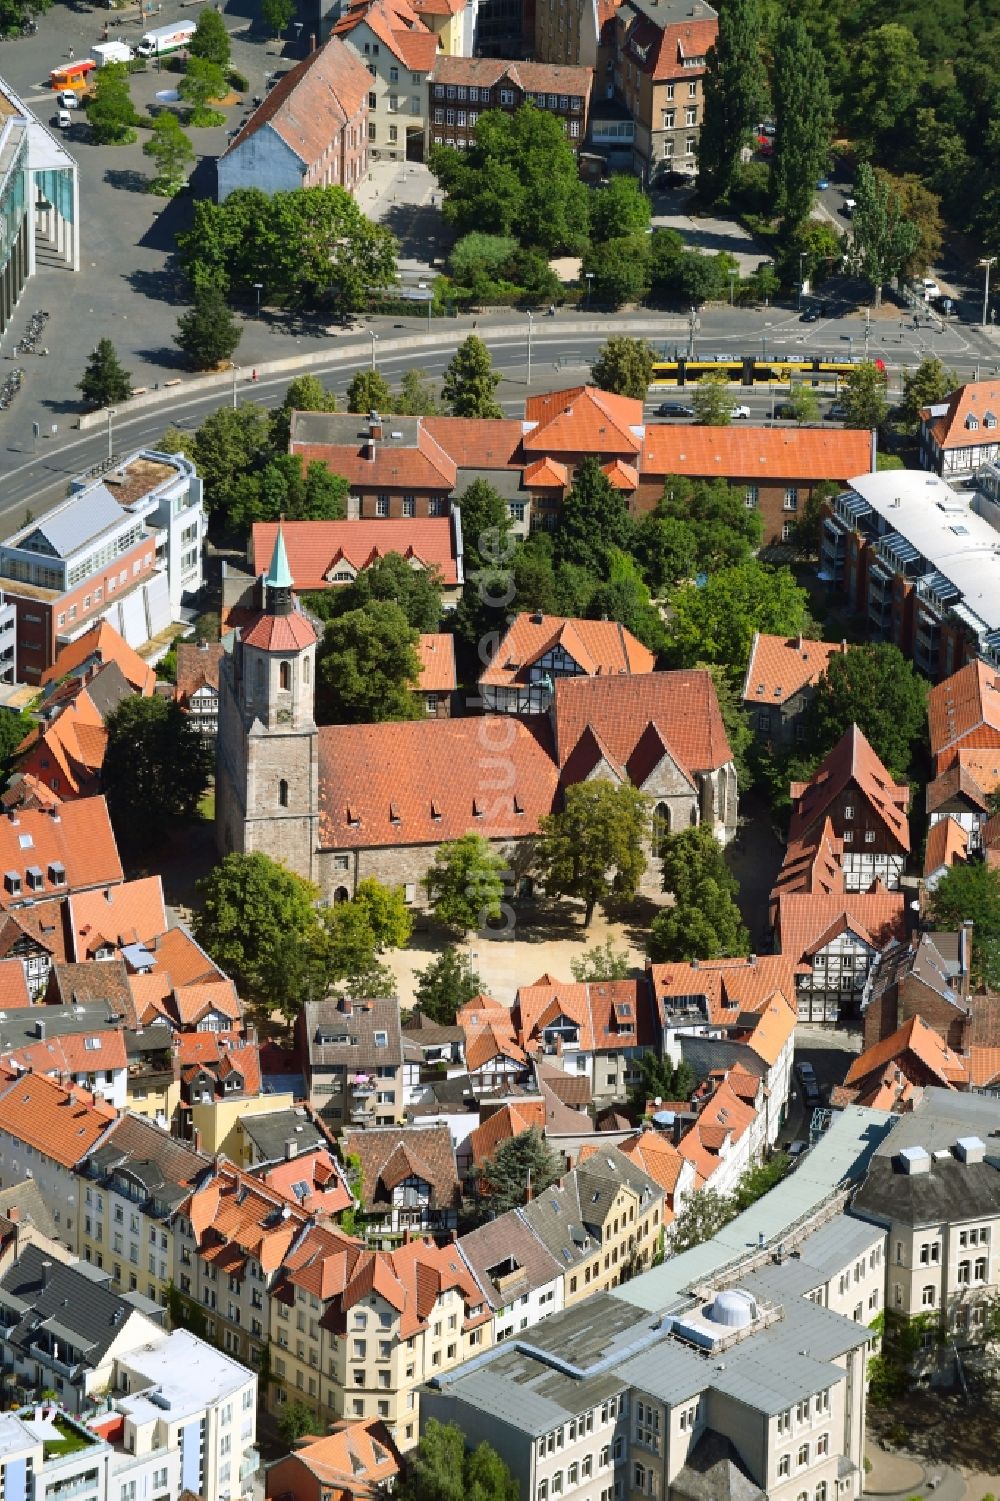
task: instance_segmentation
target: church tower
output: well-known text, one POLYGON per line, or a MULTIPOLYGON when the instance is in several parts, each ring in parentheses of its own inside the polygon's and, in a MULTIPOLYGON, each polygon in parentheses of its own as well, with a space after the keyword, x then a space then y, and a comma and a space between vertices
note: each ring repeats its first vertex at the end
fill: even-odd
POLYGON ((216 791, 216 837, 221 854, 263 852, 307 879, 314 879, 318 833, 318 738, 314 715, 315 675, 317 639, 315 629, 297 607, 282 529, 279 525, 270 566, 259 582, 261 608, 252 622, 241 630, 231 657, 224 658, 220 675, 216 791))

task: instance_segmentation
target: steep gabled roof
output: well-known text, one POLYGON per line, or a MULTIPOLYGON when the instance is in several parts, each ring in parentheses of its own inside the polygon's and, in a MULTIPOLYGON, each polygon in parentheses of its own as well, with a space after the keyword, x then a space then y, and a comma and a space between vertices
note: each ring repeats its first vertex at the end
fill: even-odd
POLYGON ((616 621, 595 621, 523 612, 514 618, 479 681, 483 685, 510 685, 529 681, 529 669, 545 655, 560 647, 576 664, 586 676, 624 676, 652 672, 656 656, 616 621))
POLYGON ((789 828, 789 841, 801 839, 825 817, 833 803, 852 784, 879 818, 894 841, 904 852, 910 849, 909 826, 906 811, 909 800, 909 789, 893 782, 888 772, 857 725, 851 725, 801 790, 793 789, 794 808, 789 828))
POLYGON ((786 893, 779 897, 775 921, 775 943, 792 964, 798 964, 822 946, 825 937, 848 926, 862 941, 879 952, 892 941, 905 941, 905 893, 880 888, 869 892, 836 892, 826 895, 811 893, 786 893))
POLYGON ((1000 735, 1000 673, 977 657, 951 676, 930 689, 927 704, 931 752, 935 758, 938 772, 944 771, 955 757, 949 753, 969 735, 986 727, 1000 735))
POLYGON ((781 706, 807 687, 816 685, 825 674, 831 657, 843 653, 846 644, 810 640, 801 636, 789 637, 770 635, 757 632, 754 637, 743 687, 743 700, 748 709, 781 706))
POLYGON ((268 125, 307 169, 314 167, 328 150, 332 139, 342 127, 353 119, 364 104, 370 82, 368 71, 355 51, 336 36, 313 51, 295 67, 281 77, 227 147, 224 155, 230 155, 259 130, 268 125))
POLYGON ((80 636, 60 648, 53 663, 42 675, 40 682, 43 687, 73 672, 93 658, 102 663, 115 662, 132 688, 144 696, 151 696, 156 679, 156 673, 106 620, 102 620, 80 636))
POLYGON ((950 394, 946 401, 938 407, 921 409, 921 418, 940 447, 945 450, 1000 441, 1000 383, 995 378, 964 383, 950 394), (986 422, 989 416, 993 417, 994 427, 986 428, 986 422))
MULTIPOLYGON (((330 586, 329 576, 339 561, 345 561, 353 571, 362 571, 376 559, 396 552, 418 567, 438 570, 446 587, 460 583, 452 518, 445 517, 336 521, 297 521, 285 523, 284 532, 292 573, 298 590, 322 590, 330 586)), ((255 572, 261 572, 271 556, 278 523, 258 522, 253 525, 252 542, 255 572)), ((400 489, 410 481, 398 479, 400 489)))
POLYGON ((711 675, 705 670, 686 671, 654 672, 626 677, 564 677, 556 680, 553 707, 559 763, 564 766, 586 727, 590 726, 600 737, 615 762, 626 765, 650 722, 658 724, 680 766, 688 774, 720 768, 732 759, 711 675))
POLYGON ((923 872, 925 877, 942 868, 947 868, 967 858, 970 836, 954 817, 948 816, 938 820, 931 828, 927 836, 923 872))

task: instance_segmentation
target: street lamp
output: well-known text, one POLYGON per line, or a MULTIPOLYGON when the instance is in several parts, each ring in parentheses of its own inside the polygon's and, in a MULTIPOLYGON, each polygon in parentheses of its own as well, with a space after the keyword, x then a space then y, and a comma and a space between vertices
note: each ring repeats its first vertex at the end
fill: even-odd
POLYGON ((997 259, 996 255, 984 258, 981 258, 977 263, 985 268, 985 282, 982 326, 986 328, 988 319, 989 297, 990 269, 997 259))
POLYGON ((256 315, 259 321, 260 314, 261 296, 263 288, 263 283, 259 282, 252 283, 254 289, 256 292, 256 315))
POLYGON ((586 273, 587 289, 587 306, 590 310, 592 297, 592 284, 594 277, 594 273, 586 273))
POLYGON ((233 375, 232 398, 233 411, 237 410, 237 379, 241 367, 233 363, 233 375))
POLYGON ((530 309, 527 313, 528 326, 527 331, 527 386, 530 390, 531 379, 532 345, 533 323, 533 315, 530 309))
POLYGON ((689 310, 689 331, 688 358, 693 360, 694 356, 695 334, 697 318, 697 309, 693 305, 689 310))
POLYGON ((376 367, 376 345, 379 336, 372 330, 368 330, 372 341, 371 350, 371 368, 374 373, 376 367))
POLYGON ((735 280, 739 274, 738 268, 730 268, 728 272, 730 283, 730 303, 731 309, 734 305, 734 294, 735 280))
POLYGON ((798 307, 801 311, 804 284, 803 275, 803 261, 805 256, 805 252, 799 252, 799 274, 798 297, 798 307))
POLYGON ((108 439, 108 459, 110 464, 113 457, 113 419, 117 414, 116 409, 107 407, 108 439))

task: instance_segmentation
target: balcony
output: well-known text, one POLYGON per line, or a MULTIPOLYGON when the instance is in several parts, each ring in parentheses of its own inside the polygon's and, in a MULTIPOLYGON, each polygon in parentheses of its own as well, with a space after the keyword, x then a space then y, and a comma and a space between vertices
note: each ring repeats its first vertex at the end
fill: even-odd
POLYGON ((260 1454, 256 1448, 251 1447, 245 1450, 241 1458, 239 1470, 241 1482, 247 1480, 258 1472, 260 1465, 260 1454))

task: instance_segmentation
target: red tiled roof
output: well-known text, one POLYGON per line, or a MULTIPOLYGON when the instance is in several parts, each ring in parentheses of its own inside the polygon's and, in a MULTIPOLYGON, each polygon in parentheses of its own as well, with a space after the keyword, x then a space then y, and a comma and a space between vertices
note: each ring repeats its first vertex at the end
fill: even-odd
POLYGON ((625 675, 653 672, 656 657, 625 628, 613 621, 595 621, 521 612, 513 620, 479 682, 486 685, 510 685, 528 681, 528 669, 542 656, 558 647, 563 648, 585 675, 625 675))
POLYGON ((569 483, 569 471, 565 465, 547 456, 527 465, 523 472, 523 484, 526 489, 564 489, 569 483))
POLYGON ((286 616, 262 613, 254 623, 240 633, 243 644, 270 652, 294 652, 312 644, 317 640, 315 630, 307 618, 296 610, 286 616))
POLYGON ((75 1088, 67 1090, 41 1074, 29 1074, 16 1080, 0 1093, 0 1130, 28 1144, 66 1168, 74 1167, 97 1143, 118 1115, 110 1106, 94 1103, 87 1093, 75 1088))
POLYGON ((18 1064, 26 1071, 54 1076, 69 1074, 75 1076, 126 1070, 128 1062, 123 1031, 104 1028, 96 1032, 83 1030, 74 1034, 65 1034, 31 1043, 5 1053, 5 1059, 18 1064))
POLYGON ((926 843, 923 871, 925 878, 941 867, 949 867, 957 862, 966 860, 970 836, 954 817, 947 816, 936 821, 929 830, 926 843))
POLYGON ((737 958, 647 965, 647 974, 653 986, 656 1003, 676 1001, 693 995, 705 997, 709 1021, 714 1025, 734 1026, 744 1013, 758 1011, 766 1005, 777 990, 790 1001, 795 997, 795 962, 789 955, 758 955, 754 960, 737 958))
POLYGON ((121 884, 123 874, 104 796, 95 796, 58 805, 54 812, 24 809, 0 818, 0 874, 10 871, 17 872, 22 880, 22 897, 13 897, 0 882, 0 907, 22 899, 29 887, 24 874, 28 867, 39 866, 44 879, 37 895, 63 894, 92 887, 121 884), (63 866, 65 881, 58 883, 51 881, 51 868, 56 865, 63 866))
POLYGON ((0 1010, 19 1009, 31 1005, 31 998, 29 993, 23 964, 19 958, 0 959, 0 1010))
POLYGON ((431 81, 438 83, 492 87, 508 79, 520 90, 530 93, 552 92, 589 99, 593 83, 593 71, 586 67, 479 57, 474 58, 442 55, 436 59, 431 81))
POLYGON ((830 658, 844 650, 844 644, 809 640, 800 636, 791 638, 755 633, 743 688, 743 698, 747 707, 786 703, 806 686, 814 686, 825 674, 830 658))
POLYGON ((348 35, 360 22, 365 22, 379 41, 411 71, 429 73, 434 64, 437 51, 437 38, 425 25, 407 0, 376 0, 369 4, 362 1, 336 23, 333 29, 337 34, 348 35))
POLYGON ((69 801, 94 794, 98 786, 108 739, 102 715, 85 689, 81 690, 54 721, 34 727, 18 749, 19 768, 25 773, 34 775, 49 785, 54 784, 62 799, 69 801))
POLYGON ((358 114, 365 102, 370 84, 368 71, 354 49, 335 36, 315 50, 280 79, 227 147, 224 155, 228 155, 265 125, 269 125, 307 169, 316 166, 329 148, 331 139, 358 114))
POLYGON ((181 643, 176 646, 176 678, 175 682, 176 698, 186 706, 192 697, 201 687, 206 686, 218 691, 220 666, 224 651, 222 643, 181 643))
POLYGON ((77 893, 69 899, 69 913, 75 957, 78 961, 94 957, 98 949, 109 946, 118 949, 127 944, 148 944, 166 931, 167 924, 160 876, 151 876, 96 890, 77 893))
POLYGON ((519 469, 522 463, 520 452, 522 425, 520 419, 490 419, 435 416, 422 419, 424 428, 460 470, 479 469, 519 469))
POLYGON ((711 675, 705 670, 646 673, 631 677, 577 677, 556 679, 554 710, 559 761, 564 765, 588 724, 598 733, 615 761, 627 763, 649 723, 654 722, 668 741, 671 751, 688 773, 720 768, 732 759, 711 675))
POLYGON ((496 1110, 469 1135, 468 1146, 474 1163, 478 1167, 492 1158, 500 1144, 531 1129, 543 1131, 545 1124, 545 1106, 543 1101, 527 1100, 508 1103, 496 1110))
POLYGON ((325 1501, 363 1501, 387 1492, 400 1469, 399 1456, 384 1424, 378 1419, 352 1421, 332 1433, 298 1439, 296 1449, 273 1467, 280 1475, 280 1495, 288 1494, 295 1501, 305 1501, 321 1492, 325 1501), (291 1474, 300 1465, 315 1479, 299 1488, 291 1474))
POLYGON ((910 1018, 896 1031, 860 1054, 851 1064, 844 1081, 845 1086, 858 1086, 891 1062, 901 1067, 906 1068, 906 1055, 911 1054, 946 1087, 956 1083, 965 1084, 969 1078, 966 1064, 920 1016, 916 1015, 910 1018))
POLYGON ((801 839, 825 817, 832 804, 846 788, 853 785, 883 823, 887 831, 902 851, 910 848, 909 826, 906 811, 909 800, 909 789, 894 782, 858 726, 852 725, 828 754, 801 791, 793 790, 793 811, 789 827, 789 841, 801 839))
POLYGON ((815 826, 804 839, 792 841, 787 845, 781 869, 771 893, 771 904, 786 893, 798 892, 816 895, 827 895, 844 891, 843 841, 835 835, 831 820, 827 817, 821 825, 815 826))
POLYGON ((468 718, 443 721, 326 726, 319 730, 320 834, 322 847, 329 849, 438 844, 472 832, 494 839, 537 833, 539 817, 552 811, 559 776, 551 755, 547 722, 515 719, 505 730, 504 760, 506 771, 503 791, 496 791, 496 752, 482 727, 490 721, 468 718))
POLYGON ((399 441, 371 440, 361 432, 349 442, 309 442, 293 435, 289 451, 301 456, 304 464, 314 461, 322 462, 333 472, 341 475, 354 487, 449 492, 454 488, 458 476, 455 461, 434 436, 425 419, 417 417, 415 425, 416 442, 407 444, 399 441))
POLYGON ((938 772, 944 771, 956 757, 949 753, 969 735, 986 728, 1000 735, 1000 674, 980 658, 968 663, 950 677, 932 687, 927 702, 931 750, 938 772))
POLYGON ((308 1214, 337 1215, 350 1208, 354 1201, 351 1191, 345 1182, 338 1162, 328 1148, 319 1147, 268 1168, 261 1176, 266 1186, 292 1203, 298 1203, 308 1214))
POLYGON ((787 479, 807 482, 827 480, 841 482, 872 469, 871 434, 856 429, 774 428, 747 426, 715 427, 647 422, 641 457, 641 471, 645 478, 663 475, 718 476, 733 480, 771 483, 787 479))
POLYGON ((61 647, 53 663, 42 675, 40 682, 42 686, 57 681, 94 656, 98 657, 102 663, 116 662, 127 682, 144 697, 152 694, 156 679, 156 673, 106 620, 102 620, 75 640, 61 647))
POLYGON ((216 982, 225 978, 221 972, 198 945, 187 930, 178 927, 171 929, 156 942, 154 954, 156 977, 166 976, 172 987, 216 982))
POLYGON ((521 444, 525 454, 570 455, 581 453, 635 455, 640 451, 641 439, 638 432, 643 422, 643 403, 631 398, 612 394, 591 386, 580 386, 527 398, 525 404, 525 429, 521 444))
POLYGON ((615 459, 602 465, 602 471, 611 484, 613 488, 628 492, 634 491, 638 486, 639 481, 638 470, 620 459, 615 459))
POLYGON ((905 893, 880 889, 872 892, 836 893, 829 895, 791 893, 781 895, 777 904, 775 923, 775 942, 791 963, 797 964, 817 946, 817 942, 837 923, 846 917, 859 937, 877 950, 883 949, 892 940, 905 941, 905 893))
MULTIPOLYGON (((459 580, 451 517, 332 521, 294 521, 284 523, 283 530, 291 574, 299 590, 322 590, 330 586, 329 576, 335 563, 344 558, 356 572, 368 566, 377 558, 395 552, 428 568, 438 568, 444 584, 454 586, 459 580)), ((261 522, 253 525, 252 544, 255 572, 262 572, 270 561, 278 524, 261 522)))
POLYGON ((932 418, 930 408, 923 408, 920 414, 930 433, 941 448, 945 450, 1000 441, 1000 383, 995 378, 966 383, 950 394, 945 404, 946 410, 942 415, 932 418), (985 426, 987 415, 993 416, 995 426, 991 430, 985 426), (967 427, 966 422, 970 417, 977 423, 974 428, 967 427))
POLYGON ((457 676, 454 643, 454 636, 448 633, 421 633, 416 649, 420 664, 420 674, 416 690, 425 693, 447 693, 455 690, 457 686, 457 676))

